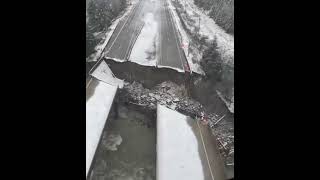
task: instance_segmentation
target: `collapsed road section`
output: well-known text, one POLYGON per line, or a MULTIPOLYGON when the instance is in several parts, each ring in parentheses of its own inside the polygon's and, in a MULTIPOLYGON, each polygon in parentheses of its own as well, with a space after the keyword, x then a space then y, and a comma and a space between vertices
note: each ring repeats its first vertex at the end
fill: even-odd
POLYGON ((228 108, 218 96, 208 91, 199 91, 199 87, 203 87, 207 86, 201 80, 199 75, 195 74, 192 75, 189 83, 186 83, 184 74, 171 69, 160 69, 153 67, 144 66, 131 62, 124 62, 122 63, 106 59, 100 60, 100 65, 94 68, 103 72, 104 67, 112 70, 110 74, 123 80, 123 88, 118 90, 116 101, 125 106, 138 106, 148 111, 157 111, 157 104, 161 105, 190 117, 199 121, 206 120, 205 125, 211 128, 212 138, 215 138, 218 144, 218 148, 225 166, 227 177, 233 177, 233 171, 234 138, 233 131, 233 113, 229 112, 228 108), (200 97, 207 97, 205 98, 198 98, 200 97), (210 102, 206 101, 208 98, 210 102))

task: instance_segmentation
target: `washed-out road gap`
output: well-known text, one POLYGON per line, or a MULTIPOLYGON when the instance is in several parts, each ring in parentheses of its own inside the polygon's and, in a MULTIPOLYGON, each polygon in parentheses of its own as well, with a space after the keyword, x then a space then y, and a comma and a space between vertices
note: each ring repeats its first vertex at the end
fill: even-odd
POLYGON ((156 66, 154 65, 176 68, 182 70, 184 70, 187 65, 187 60, 183 53, 179 39, 177 30, 168 8, 167 0, 140 0, 135 6, 129 15, 122 20, 117 26, 104 51, 104 56, 108 58, 116 59, 124 61, 132 61, 143 65, 147 65, 156 66))

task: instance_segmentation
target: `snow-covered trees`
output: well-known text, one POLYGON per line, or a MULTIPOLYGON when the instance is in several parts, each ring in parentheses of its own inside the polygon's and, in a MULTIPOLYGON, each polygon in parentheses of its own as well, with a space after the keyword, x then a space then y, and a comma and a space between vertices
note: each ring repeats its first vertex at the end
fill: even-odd
POLYGON ((199 7, 204 9, 205 10, 209 11, 209 15, 215 20, 215 22, 229 33, 233 34, 234 32, 234 0, 194 0, 194 3, 199 7))
POLYGON ((95 38, 94 33, 99 32, 106 30, 110 25, 112 20, 119 15, 119 14, 126 6, 126 0, 91 0, 88 4, 87 13, 86 34, 86 56, 89 56, 92 52, 94 47, 100 40, 95 38))
POLYGON ((203 69, 208 77, 209 78, 215 81, 221 81, 222 75, 222 62, 221 57, 218 51, 217 50, 217 44, 215 40, 211 43, 210 47, 205 50, 203 54, 202 59, 200 63, 203 69))

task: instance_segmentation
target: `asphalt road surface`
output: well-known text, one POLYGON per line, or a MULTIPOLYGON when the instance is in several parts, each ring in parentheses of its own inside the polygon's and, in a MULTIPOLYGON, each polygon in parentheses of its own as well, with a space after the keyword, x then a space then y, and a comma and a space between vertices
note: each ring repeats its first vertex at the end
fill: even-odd
MULTIPOLYGON (((158 36, 156 44, 159 46, 156 47, 157 59, 157 65, 165 66, 169 66, 174 68, 178 68, 184 70, 187 65, 187 61, 183 53, 178 37, 178 32, 176 28, 172 17, 168 9, 167 0, 140 0, 135 6, 129 14, 121 20, 117 26, 104 51, 105 57, 114 58, 122 60, 129 60, 130 54, 136 40, 140 34, 141 30, 145 24, 143 20, 146 14, 152 13, 154 18, 158 25, 156 30, 158 36)), ((135 49, 137 51, 144 49, 135 49)))

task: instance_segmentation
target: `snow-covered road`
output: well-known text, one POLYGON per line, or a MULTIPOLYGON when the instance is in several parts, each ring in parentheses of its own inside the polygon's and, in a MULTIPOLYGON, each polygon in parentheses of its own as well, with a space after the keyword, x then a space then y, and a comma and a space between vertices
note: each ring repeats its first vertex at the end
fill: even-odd
POLYGON ((171 14, 168 9, 168 5, 166 0, 162 0, 158 1, 154 0, 140 0, 132 10, 132 12, 119 23, 105 48, 105 57, 119 62, 130 61, 146 66, 153 66, 171 68, 183 73, 185 69, 189 70, 187 61, 183 53, 181 41, 179 39, 178 32, 172 19, 171 14))
POLYGON ((164 106, 158 104, 157 109, 157 180, 177 180, 181 179, 186 180, 225 180, 223 165, 218 152, 216 145, 213 143, 211 133, 209 132, 207 127, 192 119, 191 118, 179 113, 164 106))
POLYGON ((135 62, 142 65, 151 66, 156 66, 157 57, 156 56, 156 48, 158 41, 158 37, 159 39, 157 32, 158 24, 156 20, 155 19, 154 14, 149 12, 143 18, 144 25, 139 36, 138 37, 133 47, 132 52, 129 58, 131 62, 135 62))

